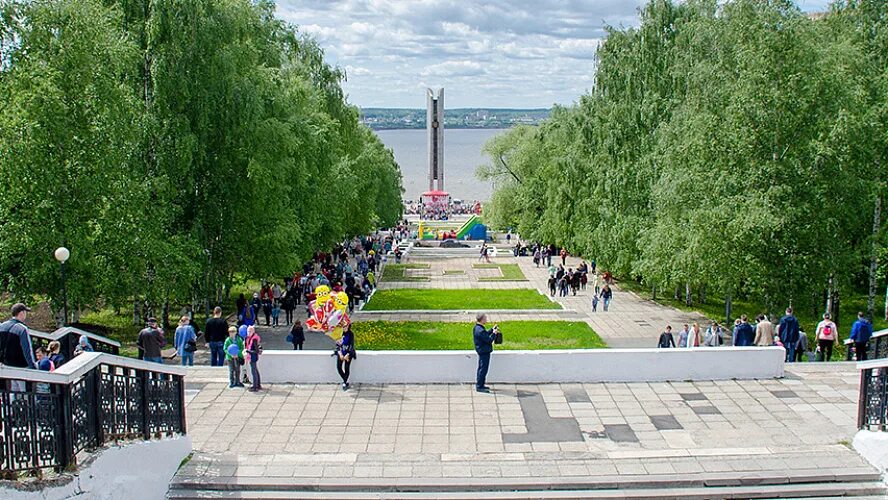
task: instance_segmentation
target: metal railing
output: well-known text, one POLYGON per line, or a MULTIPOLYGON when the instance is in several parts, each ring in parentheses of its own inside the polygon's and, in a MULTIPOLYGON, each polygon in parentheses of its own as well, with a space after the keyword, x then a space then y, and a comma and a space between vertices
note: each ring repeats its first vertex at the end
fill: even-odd
POLYGON ((888 358, 861 362, 857 365, 861 372, 859 400, 858 405, 858 428, 863 430, 880 431, 888 431, 888 358))
POLYGON ((32 344, 35 348, 48 345, 52 341, 58 341, 61 345, 61 352, 65 357, 66 360, 71 360, 74 356, 74 352, 81 336, 87 337, 95 352, 100 352, 117 355, 119 354, 121 344, 118 342, 103 336, 74 327, 69 326, 58 329, 51 333, 39 331, 40 330, 29 329, 32 344))
POLYGON ((52 373, 0 365, 0 471, 25 471, 48 468, 60 470, 76 465, 78 454, 115 441, 156 438, 186 433, 184 389, 184 368, 162 365, 101 353, 82 353, 52 373))
MULTIPOLYGON (((873 359, 888 358, 888 328, 874 333, 867 345, 867 359, 873 359)), ((855 344, 851 339, 847 339, 843 342, 846 348, 846 361, 851 361, 856 359, 856 355, 853 350, 855 344)))

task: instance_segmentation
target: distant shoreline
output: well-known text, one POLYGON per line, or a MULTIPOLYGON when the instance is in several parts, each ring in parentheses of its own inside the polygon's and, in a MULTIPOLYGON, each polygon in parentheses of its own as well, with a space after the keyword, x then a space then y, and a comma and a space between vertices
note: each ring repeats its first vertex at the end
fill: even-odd
MULTIPOLYGON (((453 126, 449 125, 445 127, 445 131, 454 129, 465 130, 505 130, 513 127, 519 124, 510 124, 512 125, 488 126, 453 126)), ((418 127, 376 127, 371 125, 367 125, 372 131, 387 131, 410 130, 426 130, 426 126, 418 127)), ((532 127, 537 125, 528 125, 532 127)))

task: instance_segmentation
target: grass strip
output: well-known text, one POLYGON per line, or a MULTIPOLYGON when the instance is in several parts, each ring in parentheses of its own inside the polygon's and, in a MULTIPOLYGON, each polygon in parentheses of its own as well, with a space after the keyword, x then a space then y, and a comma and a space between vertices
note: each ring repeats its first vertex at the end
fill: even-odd
POLYGON ((501 273, 501 276, 489 277, 479 277, 478 281, 484 282, 497 281, 527 281, 527 278, 521 270, 518 264, 473 264, 473 269, 499 269, 501 273))
MULTIPOLYGON (((370 350, 473 350, 472 330, 475 323, 414 322, 406 321, 395 322, 380 321, 354 322, 352 328, 356 336, 357 349, 370 350)), ((606 344, 586 322, 545 321, 505 321, 499 323, 504 339, 503 345, 497 345, 495 349, 514 350, 570 349, 590 349, 607 348, 606 344)))
POLYGON ((377 291, 363 309, 368 311, 389 310, 456 310, 477 309, 481 310, 498 309, 518 310, 523 309, 558 309, 562 307, 533 289, 510 289, 494 290, 472 289, 386 289, 377 291))

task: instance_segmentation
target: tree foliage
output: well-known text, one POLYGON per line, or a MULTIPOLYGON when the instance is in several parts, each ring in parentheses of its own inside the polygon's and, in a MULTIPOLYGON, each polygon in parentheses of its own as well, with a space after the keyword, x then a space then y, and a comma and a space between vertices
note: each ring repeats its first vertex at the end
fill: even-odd
POLYGON ((241 0, 5 0, 0 9, 0 286, 18 295, 47 294, 58 302, 61 287, 52 251, 61 244, 70 247, 69 298, 75 304, 150 302, 191 302, 194 298, 215 297, 237 276, 282 276, 292 272, 311 254, 349 236, 394 223, 401 216, 401 175, 392 155, 371 131, 359 124, 357 110, 348 103, 340 85, 345 73, 325 63, 323 51, 314 40, 274 17, 273 2, 241 0))
POLYGON ((612 272, 661 288, 683 287, 747 296, 768 304, 773 310, 787 303, 816 304, 831 278, 841 287, 863 283, 872 250, 872 229, 874 200, 886 193, 886 107, 888 8, 884 2, 859 0, 836 3, 826 16, 811 18, 789 1, 735 0, 727 2, 651 0, 642 11, 639 28, 612 29, 598 50, 595 86, 572 107, 558 110, 540 128, 517 128, 486 145, 493 167, 479 171, 479 176, 497 181, 492 203, 486 209, 496 224, 515 226, 525 238, 559 243, 593 258, 612 272))

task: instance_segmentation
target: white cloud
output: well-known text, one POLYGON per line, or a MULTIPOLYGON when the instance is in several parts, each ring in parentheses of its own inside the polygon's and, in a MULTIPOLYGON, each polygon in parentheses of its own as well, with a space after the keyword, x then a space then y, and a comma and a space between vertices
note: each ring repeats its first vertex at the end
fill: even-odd
MULTIPOLYGON (((424 88, 444 86, 447 92, 447 107, 544 107, 575 102, 591 84, 595 70, 594 51, 606 35, 605 26, 633 26, 638 24, 638 9, 647 0, 278 0, 278 16, 316 37, 325 50, 328 62, 344 67, 349 77, 343 86, 352 103, 362 106, 423 107, 425 103, 424 88)), ((819 10, 829 0, 800 0, 800 6, 807 10, 819 10)))

